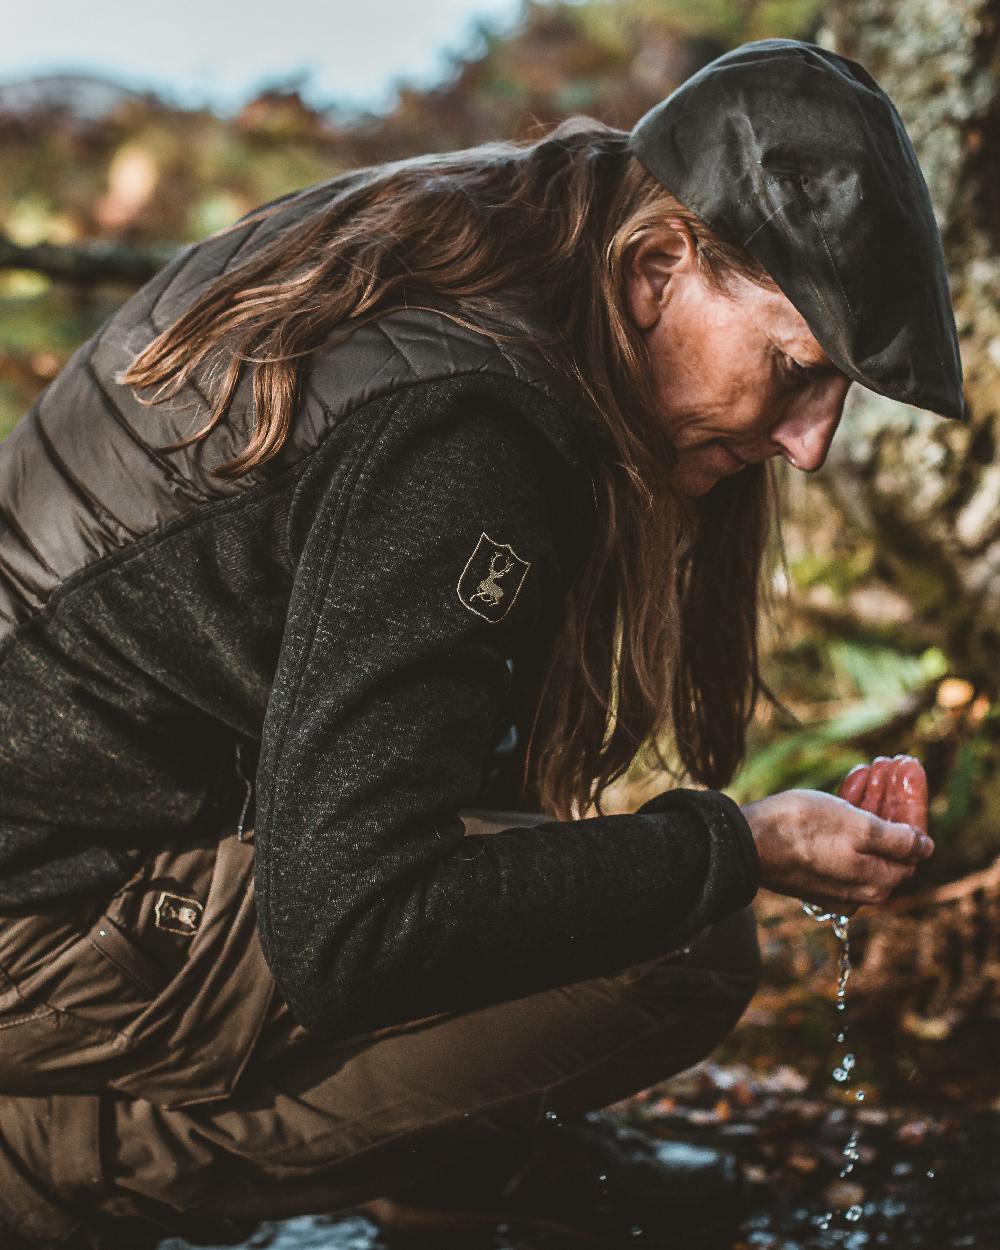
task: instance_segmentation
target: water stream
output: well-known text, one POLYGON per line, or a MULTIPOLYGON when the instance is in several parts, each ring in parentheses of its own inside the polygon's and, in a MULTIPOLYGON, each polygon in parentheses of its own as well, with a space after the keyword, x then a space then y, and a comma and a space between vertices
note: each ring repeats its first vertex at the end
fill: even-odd
MULTIPOLYGON (((848 1029, 846 1017, 846 992, 851 970, 849 931, 849 916, 825 911, 813 904, 802 902, 802 909, 817 922, 830 925, 839 944, 838 978, 835 1006, 838 1016, 836 1039, 838 1046, 846 1046, 848 1029)), ((854 1101, 861 1103, 865 1097, 863 1089, 849 1089, 857 1058, 852 1051, 846 1049, 832 1073, 834 1081, 853 1092, 854 1101)), ((843 1164, 839 1174, 840 1180, 846 1180, 854 1170, 860 1158, 859 1129, 855 1124, 842 1150, 843 1164)), ((864 1213, 860 1203, 853 1203, 843 1211, 843 1218, 850 1224, 856 1224, 864 1213)), ((829 1209, 815 1218, 815 1224, 822 1230, 829 1230, 837 1214, 829 1209)))

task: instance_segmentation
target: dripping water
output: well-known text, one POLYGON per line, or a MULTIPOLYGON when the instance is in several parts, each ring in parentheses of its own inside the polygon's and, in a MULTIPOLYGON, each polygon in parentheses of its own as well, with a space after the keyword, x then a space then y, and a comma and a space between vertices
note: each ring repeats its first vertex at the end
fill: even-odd
MULTIPOLYGON (((847 986, 851 971, 849 932, 849 916, 832 912, 825 912, 818 906, 802 901, 802 909, 817 922, 830 925, 839 944, 838 979, 835 1002, 835 1008, 838 1014, 838 1028, 835 1036, 838 1046, 846 1046, 848 1027, 845 1019, 847 986)), ((860 1158, 859 1131, 855 1125, 842 1150, 843 1163, 838 1176, 843 1180, 848 1178, 854 1170, 860 1158)), ((841 1086, 849 1089, 856 1062, 855 1054, 846 1048, 832 1073, 834 1080, 841 1086)), ((856 1203, 844 1210, 844 1219, 853 1225, 859 1221, 863 1213, 862 1207, 856 1203)), ((827 1211, 814 1219, 817 1227, 824 1231, 829 1229, 835 1217, 834 1211, 827 1211)), ((854 1101, 861 1103, 864 1099, 864 1090, 858 1089, 853 1091, 854 1101)))

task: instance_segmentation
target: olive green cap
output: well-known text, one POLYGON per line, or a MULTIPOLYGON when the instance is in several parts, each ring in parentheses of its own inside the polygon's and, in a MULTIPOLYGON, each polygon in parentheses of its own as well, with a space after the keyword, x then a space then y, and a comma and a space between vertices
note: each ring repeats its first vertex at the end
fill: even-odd
POLYGON ((642 117, 630 132, 629 147, 649 172, 720 237, 754 255, 804 318, 820 345, 843 374, 876 392, 949 418, 966 419, 962 367, 943 249, 928 190, 907 132, 891 100, 859 63, 814 44, 789 39, 769 39, 745 44, 713 60, 642 117))

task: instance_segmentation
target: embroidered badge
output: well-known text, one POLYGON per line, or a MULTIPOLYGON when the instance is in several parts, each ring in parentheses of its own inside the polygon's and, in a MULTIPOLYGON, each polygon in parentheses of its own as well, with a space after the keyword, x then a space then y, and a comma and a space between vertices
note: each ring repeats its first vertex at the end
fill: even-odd
POLYGON ((496 542, 483 532, 460 577, 457 586, 458 597, 464 606, 477 615, 491 622, 500 622, 507 614, 515 602, 531 563, 518 557, 509 544, 496 542))
POLYGON ((189 937, 193 936, 199 929, 203 913, 203 905, 194 899, 165 892, 160 893, 155 906, 155 926, 169 932, 189 937))

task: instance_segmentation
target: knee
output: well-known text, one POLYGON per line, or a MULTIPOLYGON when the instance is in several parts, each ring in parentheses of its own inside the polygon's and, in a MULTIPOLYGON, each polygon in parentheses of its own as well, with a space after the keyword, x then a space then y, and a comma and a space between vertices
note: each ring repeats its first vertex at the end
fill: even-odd
POLYGON ((668 1023, 683 1020, 702 1057, 720 1043, 741 1018, 760 985, 761 961, 755 916, 751 907, 747 907, 699 932, 685 948, 625 973, 625 993, 650 1016, 668 1023))
POLYGON ((760 985, 762 966, 756 920, 752 907, 748 906, 705 930, 691 946, 692 966, 703 968, 710 978, 718 996, 720 1009, 729 1019, 728 1032, 743 1015, 760 985))
POLYGON ((762 962, 757 933, 756 919, 752 906, 747 906, 701 931, 687 946, 686 966, 703 969, 723 983, 731 986, 734 999, 742 1000, 741 1013, 760 985, 762 962))

